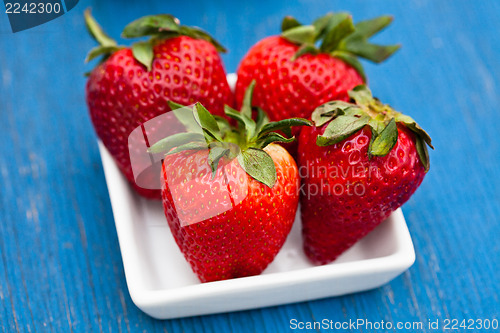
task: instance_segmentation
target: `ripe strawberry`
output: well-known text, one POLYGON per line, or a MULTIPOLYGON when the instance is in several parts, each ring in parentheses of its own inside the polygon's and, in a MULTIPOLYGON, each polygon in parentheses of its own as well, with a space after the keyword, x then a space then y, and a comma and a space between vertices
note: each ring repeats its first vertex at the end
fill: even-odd
MULTIPOLYGON (((86 97, 92 121, 98 136, 114 158, 119 168, 138 193, 148 198, 160 198, 159 181, 159 170, 153 175, 142 175, 142 177, 156 177, 158 184, 147 187, 136 182, 138 175, 133 173, 129 152, 128 137, 133 130, 147 121, 170 110, 167 104, 169 100, 185 104, 192 104, 198 101, 202 102, 216 114, 223 114, 224 104, 231 104, 233 97, 227 82, 221 59, 216 51, 225 51, 217 42, 201 30, 180 25, 177 19, 169 15, 146 16, 131 23, 123 30, 123 37, 132 38, 153 35, 152 40, 134 43, 130 48, 117 46, 116 42, 106 35, 87 10, 85 14, 86 23, 90 33, 101 45, 90 51, 87 61, 104 54, 104 59, 90 74, 86 88, 86 97)), ((154 168, 145 171, 155 172, 154 168)))
MULTIPOLYGON (((379 63, 383 61, 398 49, 398 45, 382 46, 369 43, 368 39, 391 23, 392 17, 384 16, 354 24, 349 13, 331 13, 318 19, 311 25, 302 25, 292 17, 287 17, 283 20, 281 36, 274 36, 263 39, 251 48, 241 62, 237 72, 238 76, 235 93, 237 104, 240 105, 246 88, 253 79, 258 80, 255 92, 255 105, 267 108, 271 120, 278 120, 294 117, 310 118, 312 111, 318 106, 328 101, 337 100, 348 100, 347 92, 356 86, 362 84, 366 81, 362 65, 357 61, 357 56, 379 63), (321 41, 319 48, 314 45, 321 41)), ((295 147, 290 145, 290 151, 295 152, 295 147)))
POLYGON ((298 150, 303 184, 301 195, 301 209, 303 228, 304 251, 313 263, 324 264, 332 261, 372 230, 409 199, 421 183, 429 167, 429 162, 426 144, 432 147, 430 137, 413 119, 400 113, 372 98, 370 90, 364 86, 358 86, 348 94, 357 104, 351 104, 340 101, 329 102, 317 108, 311 115, 316 127, 306 128, 301 132, 298 150))
POLYGON ((148 150, 153 153, 169 151, 164 160, 162 174, 162 191, 164 210, 172 233, 181 251, 201 281, 206 282, 260 274, 274 258, 284 243, 294 221, 299 198, 299 179, 297 167, 294 160, 284 148, 271 142, 289 142, 294 139, 288 139, 273 131, 280 130, 290 133, 290 126, 310 125, 309 121, 297 118, 272 123, 268 123, 262 111, 258 111, 257 123, 252 120, 250 103, 253 86, 251 86, 241 113, 226 106, 226 115, 237 121, 238 127, 233 127, 223 118, 215 118, 198 102, 192 111, 186 108, 173 111, 188 110, 192 119, 196 119, 203 130, 175 134, 157 142, 148 150))

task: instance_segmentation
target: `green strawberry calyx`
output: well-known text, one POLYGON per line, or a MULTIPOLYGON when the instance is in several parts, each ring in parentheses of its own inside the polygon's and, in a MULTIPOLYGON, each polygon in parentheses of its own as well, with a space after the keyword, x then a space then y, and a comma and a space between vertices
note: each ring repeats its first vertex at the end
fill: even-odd
MULTIPOLYGON (((179 19, 169 14, 160 14, 156 15, 145 16, 135 20, 127 25, 122 32, 122 37, 127 38, 138 38, 150 36, 150 39, 133 43, 131 47, 134 58, 146 67, 150 71, 154 57, 153 46, 157 41, 181 36, 188 36, 197 39, 203 39, 213 44, 217 51, 225 53, 226 49, 217 41, 205 31, 197 27, 192 27, 181 25, 179 19)), ((86 9, 84 15, 86 26, 90 34, 99 44, 88 53, 86 60, 87 62, 99 56, 105 56, 100 60, 103 61, 113 53, 125 47, 118 46, 116 41, 109 37, 103 30, 92 16, 90 9, 86 9)))
POLYGON ((292 59, 293 60, 307 53, 311 54, 326 53, 347 63, 353 67, 363 78, 366 81, 364 70, 358 58, 359 57, 378 63, 384 61, 400 48, 400 45, 378 45, 369 42, 369 38, 385 28, 392 22, 393 18, 390 16, 382 16, 359 22, 354 25, 351 14, 344 12, 330 13, 317 19, 310 25, 303 25, 294 18, 290 16, 285 17, 282 22, 282 32, 281 36, 287 40, 300 46, 292 59))
POLYGON ((316 108, 312 114, 312 119, 316 127, 320 127, 327 124, 323 134, 317 137, 316 142, 317 146, 328 146, 339 142, 351 136, 366 126, 369 126, 372 132, 372 136, 368 151, 369 156, 384 156, 388 154, 397 143, 398 135, 397 123, 402 123, 415 134, 416 140, 416 148, 420 159, 427 172, 430 168, 427 146, 433 148, 429 134, 418 125, 415 120, 408 116, 396 111, 388 105, 381 103, 378 99, 373 97, 369 88, 364 85, 359 85, 349 91, 349 95, 353 103, 349 103, 342 101, 336 101, 328 102, 316 108))
POLYGON ((261 108, 256 108, 256 120, 252 119, 253 108, 251 104, 255 81, 248 86, 240 112, 226 105, 225 110, 226 116, 236 121, 236 125, 232 125, 226 118, 212 115, 202 104, 196 103, 192 109, 173 102, 168 102, 176 117, 186 128, 185 132, 174 134, 158 141, 148 149, 148 153, 165 153, 169 155, 190 150, 208 150, 208 162, 212 171, 212 178, 216 173, 219 161, 224 157, 230 160, 236 158, 246 173, 256 180, 272 188, 276 182, 277 176, 274 162, 270 155, 262 149, 274 142, 285 143, 294 141, 291 131, 291 126, 311 126, 313 122, 300 118, 293 118, 274 122, 270 122, 265 112, 261 108), (282 131, 286 137, 276 131, 282 131))

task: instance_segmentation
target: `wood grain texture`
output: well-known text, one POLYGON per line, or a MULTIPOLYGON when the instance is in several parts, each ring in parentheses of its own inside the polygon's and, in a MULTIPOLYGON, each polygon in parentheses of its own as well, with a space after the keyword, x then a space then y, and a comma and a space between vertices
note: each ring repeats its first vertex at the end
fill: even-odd
POLYGON ((119 1, 81 1, 77 7, 57 20, 24 32, 12 34, 5 13, 0 15, 0 331, 8 332, 288 332, 291 318, 303 321, 329 319, 336 321, 363 318, 372 321, 423 321, 425 333, 428 319, 499 318, 500 290, 500 167, 500 82, 500 20, 500 1, 440 1, 422 0, 400 1, 268 1, 264 2, 208 1, 172 2, 143 0, 124 3, 119 1), (81 12, 91 5, 95 15, 112 36, 118 36, 125 24, 140 15, 169 11, 182 19, 182 23, 198 25, 214 34, 231 52, 223 56, 228 71, 235 71, 239 60, 253 43, 265 36, 277 33, 281 17, 290 13, 306 23, 328 10, 349 10, 357 20, 388 13, 396 17, 392 27, 375 39, 381 43, 402 42, 403 49, 382 66, 365 65, 370 84, 376 96, 414 117, 430 133, 437 149, 431 153, 431 169, 421 187, 403 209, 414 241, 417 257, 415 265, 391 283, 372 291, 347 296, 257 310, 165 321, 151 319, 135 307, 128 294, 108 195, 94 133, 86 110, 83 73, 91 68, 83 64, 84 55, 94 44, 85 31, 81 12))

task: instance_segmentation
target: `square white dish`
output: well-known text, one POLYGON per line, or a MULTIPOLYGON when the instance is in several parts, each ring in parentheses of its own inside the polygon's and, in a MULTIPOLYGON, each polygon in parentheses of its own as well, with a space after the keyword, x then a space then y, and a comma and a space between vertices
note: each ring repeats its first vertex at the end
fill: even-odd
MULTIPOLYGON (((409 268, 415 262, 415 254, 411 238, 401 208, 396 211, 370 234, 329 265, 315 266, 308 261, 302 250, 300 218, 298 214, 288 239, 275 259, 261 275, 201 284, 182 255, 171 234, 164 215, 161 202, 144 199, 137 195, 120 172, 106 148, 99 141, 99 148, 113 211, 129 292, 134 303, 147 314, 158 319, 166 319, 250 309, 329 297, 367 290, 378 287, 388 282, 409 268)), ((234 87, 235 76, 228 75, 228 79, 234 87)))

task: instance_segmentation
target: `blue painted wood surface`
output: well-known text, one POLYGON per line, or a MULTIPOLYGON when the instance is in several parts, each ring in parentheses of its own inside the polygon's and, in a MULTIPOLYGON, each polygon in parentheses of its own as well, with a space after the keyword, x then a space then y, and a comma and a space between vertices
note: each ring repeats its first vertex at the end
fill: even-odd
POLYGON ((498 319, 500 299, 500 139, 500 34, 500 1, 440 1, 422 0, 400 1, 241 1, 81 1, 75 9, 54 21, 27 31, 12 34, 5 13, 0 14, 0 326, 2 332, 20 331, 45 332, 273 332, 290 331, 289 320, 309 321, 327 318, 336 322, 363 318, 373 322, 382 320, 391 322, 422 321, 426 332, 428 320, 440 319, 442 332, 444 319, 498 319), (91 5, 95 15, 112 36, 118 36, 125 23, 141 15, 162 12, 174 13, 186 24, 198 25, 214 34, 230 51, 224 58, 228 72, 235 71, 239 60, 250 46, 264 36, 277 33, 281 17, 290 13, 306 23, 329 10, 350 10, 357 20, 381 14, 392 14, 396 18, 393 26, 375 39, 379 43, 402 42, 402 50, 382 66, 365 65, 371 87, 378 97, 414 117, 432 136, 437 149, 431 153, 431 169, 420 189, 403 208, 415 246, 417 261, 408 271, 385 286, 372 291, 341 297, 242 312, 164 321, 151 319, 135 307, 128 294, 111 208, 95 137, 85 105, 83 73, 91 68, 83 63, 85 53, 95 44, 85 33, 81 12, 91 5))

